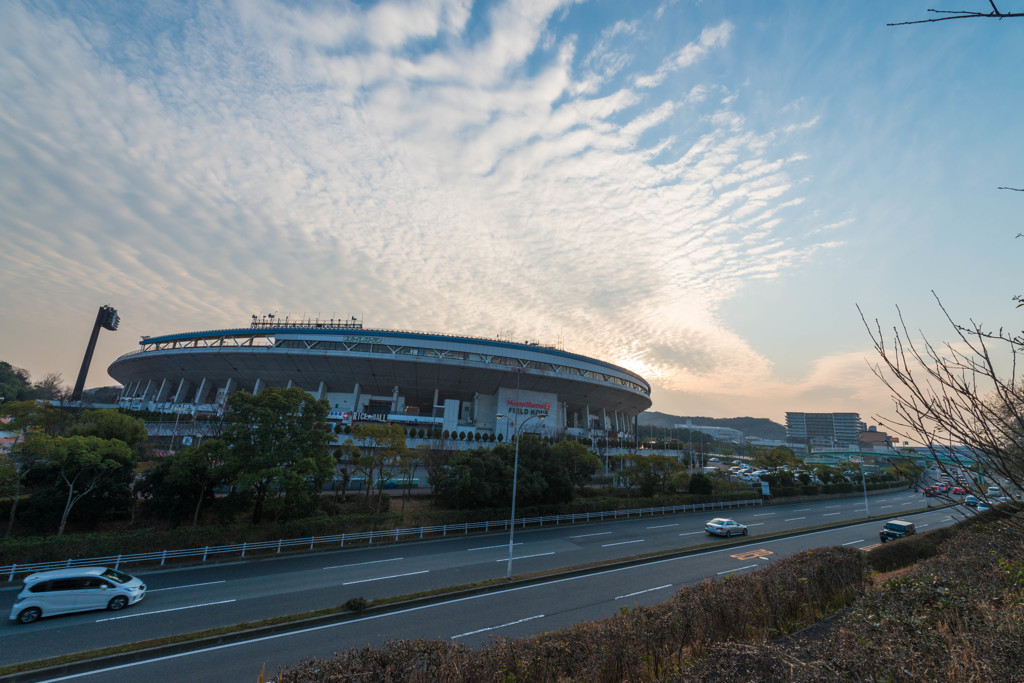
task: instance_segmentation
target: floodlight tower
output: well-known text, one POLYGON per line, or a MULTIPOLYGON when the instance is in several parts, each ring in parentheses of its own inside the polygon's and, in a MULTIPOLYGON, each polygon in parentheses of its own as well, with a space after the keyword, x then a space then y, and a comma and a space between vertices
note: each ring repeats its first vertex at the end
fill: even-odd
POLYGON ((71 398, 72 401, 79 401, 81 397, 99 333, 101 327, 111 331, 116 331, 120 320, 117 311, 108 304, 99 308, 92 332, 83 361, 71 398))

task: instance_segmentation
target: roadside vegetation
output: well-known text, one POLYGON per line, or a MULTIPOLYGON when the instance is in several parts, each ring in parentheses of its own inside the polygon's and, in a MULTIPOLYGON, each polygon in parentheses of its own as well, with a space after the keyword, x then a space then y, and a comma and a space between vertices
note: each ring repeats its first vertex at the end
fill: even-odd
MULTIPOLYGON (((582 441, 523 438, 520 443, 497 443, 488 448, 439 437, 428 445, 409 449, 406 438, 420 433, 391 424, 363 424, 341 429, 326 420, 328 405, 299 389, 268 388, 255 396, 240 391, 229 399, 224 419, 203 420, 205 436, 186 445, 174 433, 149 437, 145 421, 132 413, 115 410, 70 410, 58 400, 5 401, 0 412, 19 439, 6 453, 0 453, 0 518, 5 528, 0 544, 0 564, 17 564, 347 533, 504 519, 509 515, 517 444, 519 452, 517 515, 531 517, 750 499, 762 493, 723 470, 703 471, 698 450, 674 457, 646 450, 601 458, 582 441), (416 470, 427 472, 426 482, 413 480, 416 470), (431 489, 413 497, 420 483, 431 489)), ((752 481, 768 480, 774 497, 855 492, 862 486, 858 473, 827 467, 809 468, 787 448, 751 449, 742 461, 764 469, 752 481)), ((901 473, 893 471, 868 476, 867 489, 898 485, 901 473)), ((698 445, 701 450, 722 447, 701 436, 698 445)))
POLYGON ((669 601, 649 608, 624 605, 619 615, 526 639, 502 639, 477 650, 449 641, 397 641, 380 647, 345 650, 326 660, 311 660, 267 678, 287 683, 341 681, 608 681, 819 681, 1020 680, 1020 643, 1024 641, 1024 544, 1005 515, 990 513, 952 528, 923 533, 864 552, 839 546, 806 552, 775 562, 759 571, 685 587, 669 601))

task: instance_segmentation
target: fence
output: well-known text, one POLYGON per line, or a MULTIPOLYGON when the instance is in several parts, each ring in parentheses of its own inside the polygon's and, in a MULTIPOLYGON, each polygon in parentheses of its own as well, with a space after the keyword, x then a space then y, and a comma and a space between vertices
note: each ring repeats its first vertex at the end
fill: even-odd
MULTIPOLYGON (((214 556, 238 556, 243 559, 248 554, 267 552, 279 553, 284 549, 301 548, 312 551, 315 547, 331 546, 341 548, 348 544, 364 543, 368 545, 406 540, 418 540, 458 533, 467 534, 471 531, 487 532, 509 530, 510 520, 500 520, 438 525, 406 529, 381 530, 299 538, 151 552, 26 564, 0 565, 0 576, 10 582, 17 575, 56 569, 89 566, 112 566, 116 568, 133 563, 157 564, 162 567, 169 561, 198 558, 202 564, 214 556)), ((582 513, 515 519, 516 528, 586 522, 625 519, 637 517, 726 509, 736 507, 761 506, 762 499, 744 500, 582 513)))

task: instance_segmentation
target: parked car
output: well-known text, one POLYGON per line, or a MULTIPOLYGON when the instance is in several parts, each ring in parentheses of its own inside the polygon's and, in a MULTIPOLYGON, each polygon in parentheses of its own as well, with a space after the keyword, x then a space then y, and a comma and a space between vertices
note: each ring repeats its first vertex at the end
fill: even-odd
POLYGON ((747 527, 731 519, 723 518, 715 518, 705 523, 705 530, 708 535, 715 535, 729 537, 733 535, 747 535, 747 527))
POLYGON ((901 520, 889 520, 879 532, 879 536, 882 543, 912 535, 916 533, 916 529, 913 523, 901 520))
POLYGON ((147 586, 139 579, 116 569, 105 567, 81 567, 39 572, 27 576, 11 610, 9 620, 24 624, 32 623, 42 617, 74 612, 104 609, 116 611, 143 600, 147 586))

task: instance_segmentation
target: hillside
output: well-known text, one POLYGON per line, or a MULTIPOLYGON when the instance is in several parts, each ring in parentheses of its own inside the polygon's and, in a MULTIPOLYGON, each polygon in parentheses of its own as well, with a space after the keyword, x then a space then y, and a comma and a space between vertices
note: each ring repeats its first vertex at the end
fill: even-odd
POLYGON ((741 431, 745 436, 773 440, 786 440, 786 428, 782 425, 765 418, 744 417, 730 418, 717 418, 693 416, 675 416, 653 411, 647 411, 640 414, 638 420, 640 426, 650 426, 670 428, 680 424, 685 424, 688 420, 695 426, 700 425, 733 428, 741 431))

